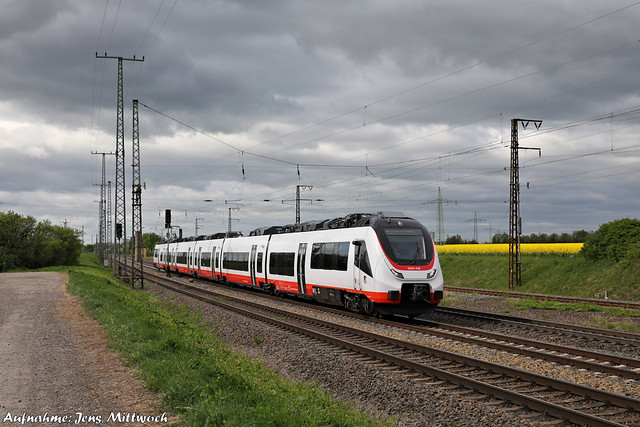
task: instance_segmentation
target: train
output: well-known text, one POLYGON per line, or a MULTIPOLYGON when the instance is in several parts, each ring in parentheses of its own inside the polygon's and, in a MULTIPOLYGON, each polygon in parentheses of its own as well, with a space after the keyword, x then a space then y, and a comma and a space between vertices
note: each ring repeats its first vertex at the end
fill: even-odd
POLYGON ((162 270, 225 283, 256 288, 273 295, 292 295, 330 305, 343 307, 351 311, 377 316, 398 315, 414 316, 432 313, 443 298, 443 277, 433 239, 427 228, 418 221, 400 214, 368 213, 354 213, 343 217, 294 225, 265 227, 253 230, 248 237, 238 233, 223 233, 162 241, 155 246, 153 259, 155 267, 162 270))

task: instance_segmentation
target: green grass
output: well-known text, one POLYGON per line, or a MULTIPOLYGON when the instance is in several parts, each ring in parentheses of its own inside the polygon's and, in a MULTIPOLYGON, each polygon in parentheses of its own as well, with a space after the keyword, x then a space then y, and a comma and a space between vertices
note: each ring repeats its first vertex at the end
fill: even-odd
POLYGON ((136 291, 113 280, 110 271, 100 267, 95 257, 82 256, 80 266, 53 269, 59 271, 68 271, 70 276, 68 290, 81 298, 87 311, 103 325, 113 346, 120 354, 125 363, 139 371, 146 387, 163 395, 163 404, 169 412, 180 415, 180 424, 192 426, 361 426, 380 425, 379 421, 357 411, 344 403, 332 399, 320 390, 310 385, 283 379, 259 363, 237 354, 209 333, 198 314, 159 300, 147 292, 136 291))
POLYGON ((572 303, 564 303, 556 301, 545 300, 541 301, 527 298, 509 300, 509 304, 515 309, 521 310, 530 309, 537 309, 580 312, 600 312, 610 314, 615 316, 630 317, 640 317, 640 311, 617 307, 605 307, 594 304, 584 302, 572 303))
MULTIPOLYGON (((515 290, 521 292, 603 299, 606 293, 611 300, 640 301, 640 263, 623 265, 606 262, 590 263, 579 255, 568 256, 564 255, 529 255, 525 254, 521 256, 522 286, 515 290)), ((507 255, 457 254, 443 254, 439 256, 446 286, 468 287, 501 290, 508 290, 508 259, 507 255)))

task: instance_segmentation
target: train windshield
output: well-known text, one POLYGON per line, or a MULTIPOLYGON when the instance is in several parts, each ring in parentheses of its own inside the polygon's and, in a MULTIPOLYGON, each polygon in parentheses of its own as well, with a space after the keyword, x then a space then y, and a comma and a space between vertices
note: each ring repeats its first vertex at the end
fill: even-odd
POLYGON ((427 265, 431 262, 433 255, 433 248, 430 236, 427 231, 417 227, 382 227, 381 239, 380 240, 387 255, 396 263, 400 265, 427 265))

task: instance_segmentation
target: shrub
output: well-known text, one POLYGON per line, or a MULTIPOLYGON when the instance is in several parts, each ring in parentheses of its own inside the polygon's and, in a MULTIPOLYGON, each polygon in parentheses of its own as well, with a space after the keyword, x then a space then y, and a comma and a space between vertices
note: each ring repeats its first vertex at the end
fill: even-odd
POLYGON ((587 259, 593 261, 605 260, 614 262, 618 262, 630 255, 638 252, 631 249, 640 243, 640 220, 626 218, 617 220, 604 224, 594 233, 588 237, 580 252, 587 259))

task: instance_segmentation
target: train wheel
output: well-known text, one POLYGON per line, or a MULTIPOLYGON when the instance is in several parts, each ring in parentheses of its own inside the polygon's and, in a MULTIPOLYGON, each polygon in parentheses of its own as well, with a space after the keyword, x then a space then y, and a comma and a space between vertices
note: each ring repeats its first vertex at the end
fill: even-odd
POLYGON ((377 316, 379 314, 372 301, 367 298, 366 296, 362 295, 361 296, 361 300, 362 310, 365 314, 373 316, 377 316))

